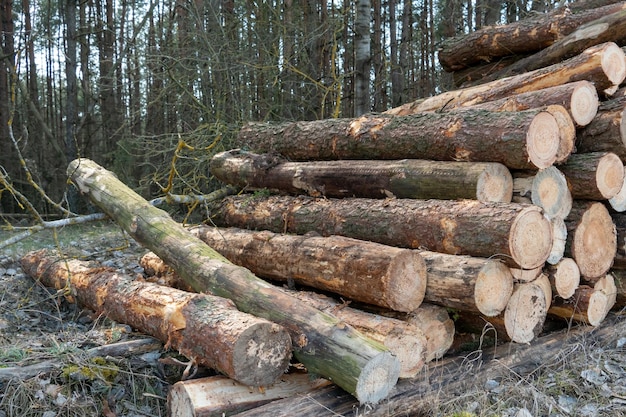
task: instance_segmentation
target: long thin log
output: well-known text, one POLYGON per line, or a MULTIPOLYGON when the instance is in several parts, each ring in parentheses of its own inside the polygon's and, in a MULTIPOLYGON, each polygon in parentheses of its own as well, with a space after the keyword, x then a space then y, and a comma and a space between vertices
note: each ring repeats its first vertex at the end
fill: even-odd
POLYGON ((387 115, 368 115, 355 119, 331 119, 282 123, 249 123, 243 126, 233 146, 264 153, 271 152, 277 153, 293 161, 351 159, 402 159, 407 158, 446 161, 498 162, 510 168, 521 169, 546 168, 556 161, 563 151, 561 141, 561 123, 555 116, 561 118, 568 113, 563 107, 557 113, 556 108, 533 109, 517 112, 492 112, 484 110, 462 109, 452 112, 430 112, 398 117, 387 115))
POLYGON ((169 391, 167 397, 167 403, 168 415, 174 417, 208 417, 230 415, 257 407, 275 400, 304 394, 329 385, 330 381, 320 378, 313 378, 307 373, 290 373, 284 375, 274 384, 263 389, 253 388, 221 376, 217 376, 176 382, 169 391))
POLYGON ((385 397, 397 381, 399 374, 399 363, 386 348, 330 315, 304 305, 296 299, 256 277, 246 269, 232 264, 199 239, 192 236, 163 211, 151 205, 116 178, 113 174, 87 159, 76 159, 68 167, 68 174, 81 193, 88 194, 92 202, 113 218, 137 241, 154 252, 171 266, 186 281, 197 291, 206 291, 231 299, 239 309, 271 320, 284 326, 290 333, 293 342, 294 356, 311 371, 331 380, 364 403, 376 403, 385 397))
POLYGON ((444 69, 449 72, 456 71, 484 62, 493 62, 498 58, 513 55, 522 55, 538 51, 550 46, 556 41, 568 35, 586 23, 622 10, 625 6, 623 2, 615 2, 599 8, 582 11, 578 13, 571 13, 569 6, 556 9, 550 12, 505 25, 485 27, 466 35, 460 35, 451 39, 444 41, 438 54, 439 61, 444 69))
POLYGON ((393 246, 426 249, 432 251, 451 254, 462 254, 486 258, 497 256, 509 265, 529 269, 542 265, 549 255, 552 243, 551 225, 537 206, 508 203, 489 203, 472 200, 457 201, 396 199, 381 200, 363 199, 318 199, 307 197, 257 197, 243 195, 227 197, 213 209, 213 220, 217 225, 303 234, 314 230, 322 235, 341 235, 358 239, 368 240, 393 246))
POLYGON ((555 86, 571 82, 586 80, 592 82, 596 86, 597 92, 615 88, 624 80, 626 62, 624 52, 612 41, 589 48, 580 54, 565 61, 529 72, 489 82, 475 86, 447 92, 425 99, 418 100, 386 111, 385 114, 398 115, 405 115, 427 111, 433 111, 470 106, 489 101, 500 99, 508 96, 555 86))
POLYGON ((338 236, 323 237, 306 235, 302 236, 273 233, 269 231, 256 232, 242 229, 201 226, 189 229, 191 233, 206 243, 235 264, 248 268, 257 276, 286 282, 292 279, 298 284, 333 292, 353 300, 389 308, 400 311, 409 312, 419 307, 424 298, 427 282, 427 271, 425 261, 417 251, 384 245, 377 243, 338 236))
POLYGON ((592 153, 579 153, 571 155, 567 162, 559 166, 559 170, 565 175, 572 195, 574 199, 595 200, 607 200, 615 196, 620 190, 624 182, 624 164, 616 154, 608 152, 594 152, 592 153))
POLYGON ((103 312, 113 320, 125 323, 164 342, 198 364, 215 369, 246 385, 257 386, 269 385, 278 379, 287 368, 291 357, 291 340, 286 330, 274 323, 238 311, 230 300, 205 294, 194 294, 149 283, 136 281, 111 269, 90 266, 87 262, 76 260, 62 260, 44 250, 25 255, 20 262, 27 273, 47 286, 62 290, 70 284, 78 303, 97 312, 103 312))
POLYGON ((433 161, 408 159, 392 161, 357 160, 303 162, 288 162, 270 154, 256 154, 236 149, 217 154, 211 159, 210 170, 213 175, 223 182, 240 187, 262 188, 294 194, 307 194, 311 196, 383 198, 391 197, 425 199, 475 199, 483 201, 510 202, 512 191, 512 178, 508 169, 500 163, 433 161))
POLYGON ((610 214, 604 205, 598 202, 587 202, 580 200, 576 200, 569 215, 565 220, 568 231, 565 252, 565 256, 573 258, 576 262, 580 270, 581 276, 588 280, 596 279, 605 275, 612 265, 617 251, 617 240, 616 227, 610 214))

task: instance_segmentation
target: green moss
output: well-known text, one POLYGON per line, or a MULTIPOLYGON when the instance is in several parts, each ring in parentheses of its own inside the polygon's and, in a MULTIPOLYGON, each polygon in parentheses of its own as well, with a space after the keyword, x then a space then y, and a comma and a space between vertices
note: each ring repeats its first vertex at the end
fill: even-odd
POLYGON ((115 364, 108 362, 103 357, 96 357, 89 360, 87 364, 84 365, 70 364, 64 367, 62 371, 62 376, 67 379, 84 380, 90 381, 99 380, 105 381, 112 384, 119 372, 119 368, 115 364))

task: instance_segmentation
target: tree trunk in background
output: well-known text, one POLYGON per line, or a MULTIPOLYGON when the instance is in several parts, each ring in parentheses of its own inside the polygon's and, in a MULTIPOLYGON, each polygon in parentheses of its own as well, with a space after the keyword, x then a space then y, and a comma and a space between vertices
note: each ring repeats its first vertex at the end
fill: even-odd
MULTIPOLYGON (((12 159, 16 159, 12 144, 9 137, 8 128, 8 123, 10 116, 11 97, 10 93, 11 73, 14 69, 14 30, 12 1, 2 1, 0 4, 0 45, 3 56, 0 61, 0 166, 7 170, 12 159)), ((7 193, 2 193, 0 203, 0 212, 13 212, 15 205, 14 199, 7 193)), ((11 174, 16 178, 19 177, 21 169, 15 164, 18 171, 11 174)))
POLYGON ((370 26, 371 20, 371 4, 370 0, 358 0, 356 6, 355 37, 355 116, 359 116, 371 111, 370 97, 370 90, 369 86, 370 82, 371 54, 370 42, 371 42, 370 26))
MULTIPOLYGON (((70 161, 76 159, 78 155, 77 141, 75 136, 78 110, 78 92, 76 70, 77 72, 77 51, 76 42, 77 38, 76 25, 76 13, 78 5, 76 0, 63 0, 64 14, 64 18, 66 26, 65 68, 66 84, 65 140, 65 153, 66 161, 70 161)), ((72 211, 76 213, 79 201, 78 194, 75 188, 71 187, 68 191, 68 208, 72 211)))

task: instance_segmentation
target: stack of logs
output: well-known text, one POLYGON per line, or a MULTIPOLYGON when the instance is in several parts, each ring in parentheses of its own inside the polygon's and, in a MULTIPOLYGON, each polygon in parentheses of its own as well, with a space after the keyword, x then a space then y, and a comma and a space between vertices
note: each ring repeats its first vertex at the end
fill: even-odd
MULTIPOLYGON (((225 197, 212 207, 211 225, 178 230, 160 212, 126 190, 101 168, 86 160, 73 161, 68 170, 75 184, 140 242, 155 252, 142 258, 143 269, 161 283, 183 289, 163 305, 112 307, 102 301, 106 296, 94 289, 80 301, 122 320, 135 310, 142 330, 158 336, 194 360, 219 370, 242 384, 223 378, 176 383, 168 397, 172 415, 208 415, 212 412, 237 411, 326 384, 293 372, 262 393, 250 393, 244 385, 270 385, 287 367, 289 349, 307 369, 335 382, 362 402, 376 402, 385 397, 398 378, 414 378, 427 362, 442 357, 452 344, 455 328, 447 312, 455 311, 456 331, 482 327, 486 320, 496 328, 500 338, 528 344, 540 333, 549 317, 599 326, 611 309, 626 306, 626 178, 626 95, 620 87, 626 77, 626 56, 620 46, 626 39, 626 1, 591 9, 562 9, 524 23, 487 28, 444 44, 439 61, 465 87, 376 114, 356 118, 273 124, 252 122, 241 129, 232 150, 213 156, 209 172, 223 182, 248 190, 270 190, 225 197), (200 341, 197 329, 225 319, 200 316, 200 305, 226 311, 220 297, 231 298, 238 309, 267 319, 228 317, 232 332, 214 333, 216 340, 200 341), (229 393, 229 406, 206 398, 207 391, 229 393), (355 352, 356 370, 339 366, 348 351, 355 352), (157 310, 170 321, 169 328, 145 318, 157 310), (250 352, 261 350, 259 336, 273 347, 259 357, 250 352), (287 288, 273 287, 246 275, 250 272, 287 288), (357 329, 351 336, 337 336, 337 329, 357 329), (364 352, 355 347, 359 339, 367 347, 364 352), (230 355, 211 353, 218 346, 230 355), (212 293, 190 296, 192 290, 212 293), (175 333, 186 327, 188 336, 175 333), (251 365, 261 371, 246 373, 251 365), (201 249, 196 238, 209 245, 201 249), (233 322, 248 324, 237 329, 233 322)), ((36 277, 54 269, 41 253, 24 257, 25 268, 36 277)), ((80 281, 81 264, 72 269, 73 285, 89 287, 93 280, 80 281)), ((58 264, 59 276, 66 277, 69 265, 58 264)), ((129 282, 117 284, 122 294, 131 286, 129 282)), ((49 284, 64 287, 64 279, 49 284)), ((260 407, 252 415, 264 415, 260 407)))

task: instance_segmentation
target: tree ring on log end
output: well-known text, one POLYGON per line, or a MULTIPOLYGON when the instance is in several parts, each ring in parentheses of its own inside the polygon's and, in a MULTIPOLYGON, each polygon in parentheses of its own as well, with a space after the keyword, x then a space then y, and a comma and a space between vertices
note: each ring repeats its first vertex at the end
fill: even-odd
POLYGON ((361 404, 376 404, 388 396, 389 393, 396 384, 400 374, 400 364, 397 358, 388 352, 382 352, 374 357, 363 367, 356 386, 355 392, 355 396, 361 404))
POLYGON ((586 278, 597 278, 604 275, 610 268, 613 262, 617 249, 617 241, 616 230, 610 214, 604 205, 598 202, 591 205, 582 216, 580 223, 574 233, 572 247, 572 256, 577 263, 579 267, 581 275, 586 278))
POLYGON ((624 53, 620 47, 615 44, 612 44, 604 50, 601 60, 601 66, 608 79, 616 86, 622 83, 626 77, 626 58, 624 53))
POLYGON ((571 258, 563 258, 558 264, 558 268, 554 275, 554 284, 556 292, 562 299, 567 299, 573 296, 580 283, 580 273, 577 263, 571 258))
POLYGON ((517 286, 514 291, 510 299, 504 314, 504 321, 507 334, 513 342, 522 343, 530 343, 540 332, 547 316, 546 299, 544 292, 539 286, 533 283, 526 283, 517 286))
POLYGON ((596 171, 596 183, 599 191, 605 199, 609 199, 615 196, 620 190, 624 181, 624 166, 620 158, 615 153, 608 153, 602 157, 598 163, 596 171))
POLYGON ((425 261, 422 256, 417 251, 411 250, 407 250, 400 254, 394 257, 387 270, 389 279, 388 286, 388 290, 385 299, 388 307, 394 310, 404 312, 410 312, 418 308, 421 304, 425 295, 427 283, 427 269, 425 261))
POLYGON ((511 202, 513 191, 513 181, 512 176, 508 168, 502 164, 498 163, 493 163, 485 167, 478 178, 476 186, 476 197, 478 201, 495 202, 511 202))
POLYGON ((526 139, 526 146, 529 159, 536 167, 540 169, 549 167, 555 162, 559 149, 560 139, 559 126, 554 116, 547 112, 539 112, 533 119, 528 129, 526 139))
POLYGON ((570 113, 575 123, 579 126, 586 126, 593 120, 597 113, 599 104, 599 100, 596 88, 590 82, 586 82, 582 85, 576 87, 572 93, 570 103, 571 101, 570 113))
POLYGON ((586 313, 587 313, 587 319, 589 324, 595 327, 602 323, 608 313, 609 309, 607 307, 609 303, 608 296, 604 292, 600 291, 594 291, 589 298, 589 300, 586 313))
POLYGON ((573 201, 571 193, 568 187, 567 180, 564 174, 553 165, 545 169, 539 170, 533 179, 532 185, 531 196, 532 203, 542 208, 545 214, 550 218, 560 218, 565 219, 571 210, 573 201))
POLYGON ((492 317, 496 316, 505 310, 513 290, 513 277, 508 267, 502 263, 496 260, 487 262, 478 274, 474 287, 474 301, 476 306, 481 313, 488 317, 492 317))
POLYGON ((533 206, 529 206, 521 211, 514 220, 509 233, 509 248, 513 261, 523 269, 533 269, 545 263, 551 251, 552 245, 552 227, 548 220, 544 217, 539 207, 533 206))
POLYGON ((545 111, 554 117, 558 127, 558 132, 559 140, 555 163, 562 163, 567 160, 574 150, 576 137, 576 127, 568 110, 561 105, 550 105, 546 107, 545 111))
POLYGON ((567 240, 567 227, 563 218, 555 217, 549 220, 552 227, 553 241, 552 248, 549 256, 547 260, 547 263, 554 265, 561 261, 565 253, 565 249, 567 240))

